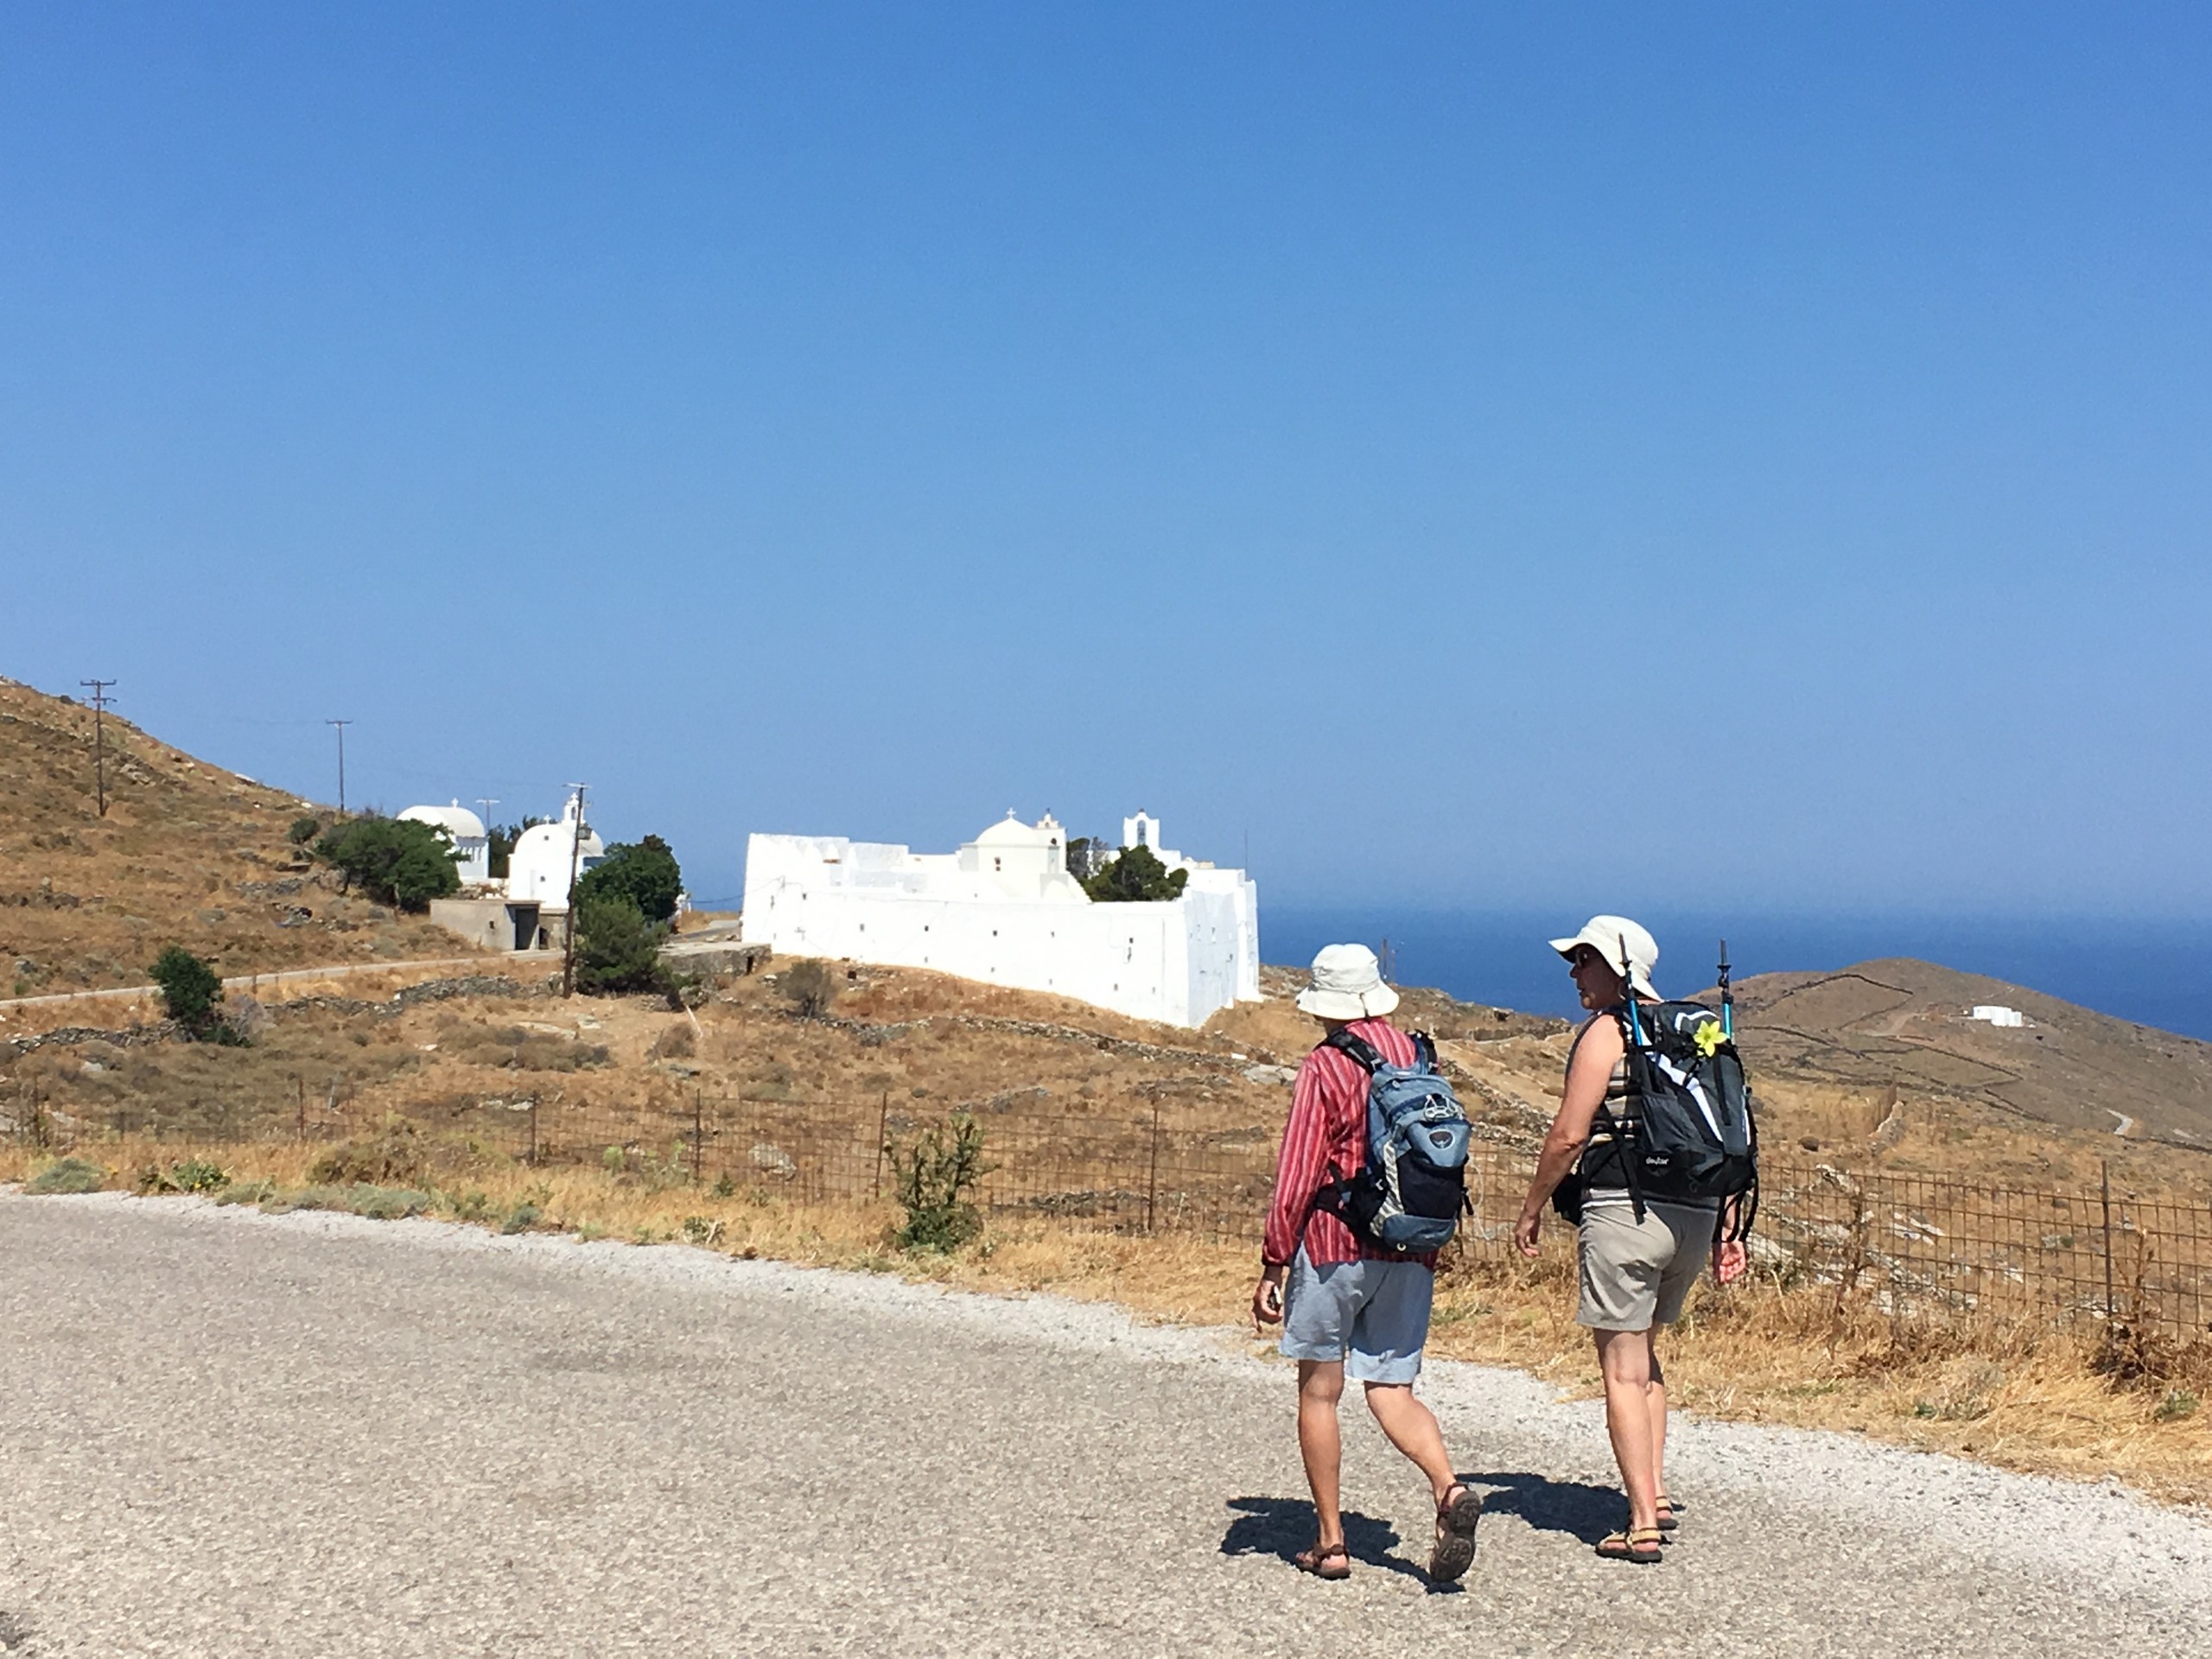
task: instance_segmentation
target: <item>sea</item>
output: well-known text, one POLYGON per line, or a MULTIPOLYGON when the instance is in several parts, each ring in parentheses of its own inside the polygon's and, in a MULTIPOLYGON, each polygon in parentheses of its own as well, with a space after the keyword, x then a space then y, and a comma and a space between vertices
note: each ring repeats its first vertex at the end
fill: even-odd
MULTIPOLYGON (((2147 922, 2100 918, 2037 919, 1903 915, 1847 917, 1684 915, 1638 915, 1662 945, 1656 984, 1664 995, 1688 995, 1713 984, 1723 935, 1735 978, 1776 971, 1827 971, 1871 958, 1908 957, 2008 982, 2120 1019, 2212 1042, 2212 920, 2147 922)), ((1326 943, 1357 940, 1387 953, 1395 982, 1436 987, 1461 1000, 1567 1018, 1578 1011, 1564 964, 1545 941, 1574 932, 1585 918, 1560 912, 1456 912, 1397 908, 1304 908, 1262 906, 1262 959, 1271 963, 1303 964, 1326 943)))

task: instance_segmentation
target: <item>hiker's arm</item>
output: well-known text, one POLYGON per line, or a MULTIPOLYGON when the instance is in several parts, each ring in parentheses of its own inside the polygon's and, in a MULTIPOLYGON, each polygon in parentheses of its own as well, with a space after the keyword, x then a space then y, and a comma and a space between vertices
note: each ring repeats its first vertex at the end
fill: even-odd
POLYGON ((1524 1255, 1535 1255, 1543 1211, 1552 1194, 1573 1166, 1589 1140, 1595 1116, 1610 1084, 1613 1067, 1626 1050, 1616 1021, 1600 1014, 1586 1028, 1573 1052, 1560 1108, 1546 1136, 1515 1233, 1516 1243, 1524 1255))
POLYGON ((1326 1113, 1323 1098, 1323 1077, 1318 1055, 1309 1055, 1299 1071, 1278 1160, 1276 1180, 1263 1238, 1262 1262, 1268 1268, 1285 1268, 1295 1253, 1307 1214, 1327 1175, 1326 1113))

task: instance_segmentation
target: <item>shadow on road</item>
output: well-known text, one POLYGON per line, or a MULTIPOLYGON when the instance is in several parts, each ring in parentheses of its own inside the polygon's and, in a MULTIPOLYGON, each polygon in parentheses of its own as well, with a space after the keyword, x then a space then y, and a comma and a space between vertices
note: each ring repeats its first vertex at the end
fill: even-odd
POLYGON ((1534 1529, 1565 1533, 1592 1546, 1624 1523, 1625 1501, 1619 1489, 1574 1481, 1559 1481, 1530 1472, 1473 1474, 1466 1478, 1484 1490, 1485 1513, 1516 1513, 1534 1529))
MULTIPOLYGON (((1273 1554, 1287 1564, 1315 1541, 1315 1512, 1310 1500, 1242 1496, 1229 1500, 1227 1507, 1238 1514, 1224 1533, 1220 1548, 1223 1555, 1273 1554)), ((1391 1552, 1402 1539, 1391 1524, 1352 1510, 1344 1510, 1342 1518, 1347 1549, 1353 1561, 1410 1576, 1426 1586, 1428 1582, 1426 1572, 1417 1564, 1391 1552)))

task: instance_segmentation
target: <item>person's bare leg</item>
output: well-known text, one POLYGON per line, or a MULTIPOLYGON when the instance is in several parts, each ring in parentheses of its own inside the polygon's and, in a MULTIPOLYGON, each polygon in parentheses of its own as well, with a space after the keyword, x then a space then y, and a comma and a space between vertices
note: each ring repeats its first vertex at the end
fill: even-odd
POLYGON ((1649 1380, 1645 1394, 1651 1429, 1651 1465, 1655 1495, 1668 1491, 1664 1471, 1664 1456, 1668 1427, 1668 1402, 1663 1370, 1656 1352, 1656 1340, 1657 1327, 1646 1333, 1649 1380))
POLYGON ((1344 1386, 1343 1362, 1300 1361, 1298 1367, 1299 1388, 1298 1427, 1300 1447, 1317 1516, 1317 1544, 1324 1548, 1343 1543, 1339 1489, 1341 1447, 1338 1408, 1344 1386))
POLYGON ((1414 1396, 1411 1384, 1365 1383, 1366 1402, 1378 1425, 1399 1452, 1414 1464, 1431 1482, 1434 1501, 1440 1505, 1458 1482, 1434 1414, 1414 1396))
POLYGON ((1656 1486, 1649 1404, 1650 1346, 1647 1332, 1597 1331, 1593 1333, 1604 1380, 1608 1431, 1629 1503, 1630 1529, 1653 1529, 1656 1526, 1656 1486))

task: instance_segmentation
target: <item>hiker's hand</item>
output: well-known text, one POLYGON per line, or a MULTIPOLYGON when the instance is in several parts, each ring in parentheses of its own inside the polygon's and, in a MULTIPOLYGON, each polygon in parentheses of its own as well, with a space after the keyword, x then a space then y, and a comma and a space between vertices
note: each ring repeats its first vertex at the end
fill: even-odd
POLYGON ((1280 1324, 1283 1318, 1283 1302, 1282 1289, 1285 1268, 1271 1266, 1264 1269, 1253 1292, 1252 1310, 1256 1329, 1280 1324))
POLYGON ((1717 1281, 1723 1286, 1731 1284, 1744 1275, 1748 1267, 1748 1250, 1743 1241, 1715 1243, 1712 1256, 1713 1272, 1717 1281))
POLYGON ((1516 1247, 1523 1256, 1533 1258, 1539 1255, 1539 1239, 1543 1211, 1539 1208, 1524 1209, 1516 1224, 1513 1236, 1516 1247))

